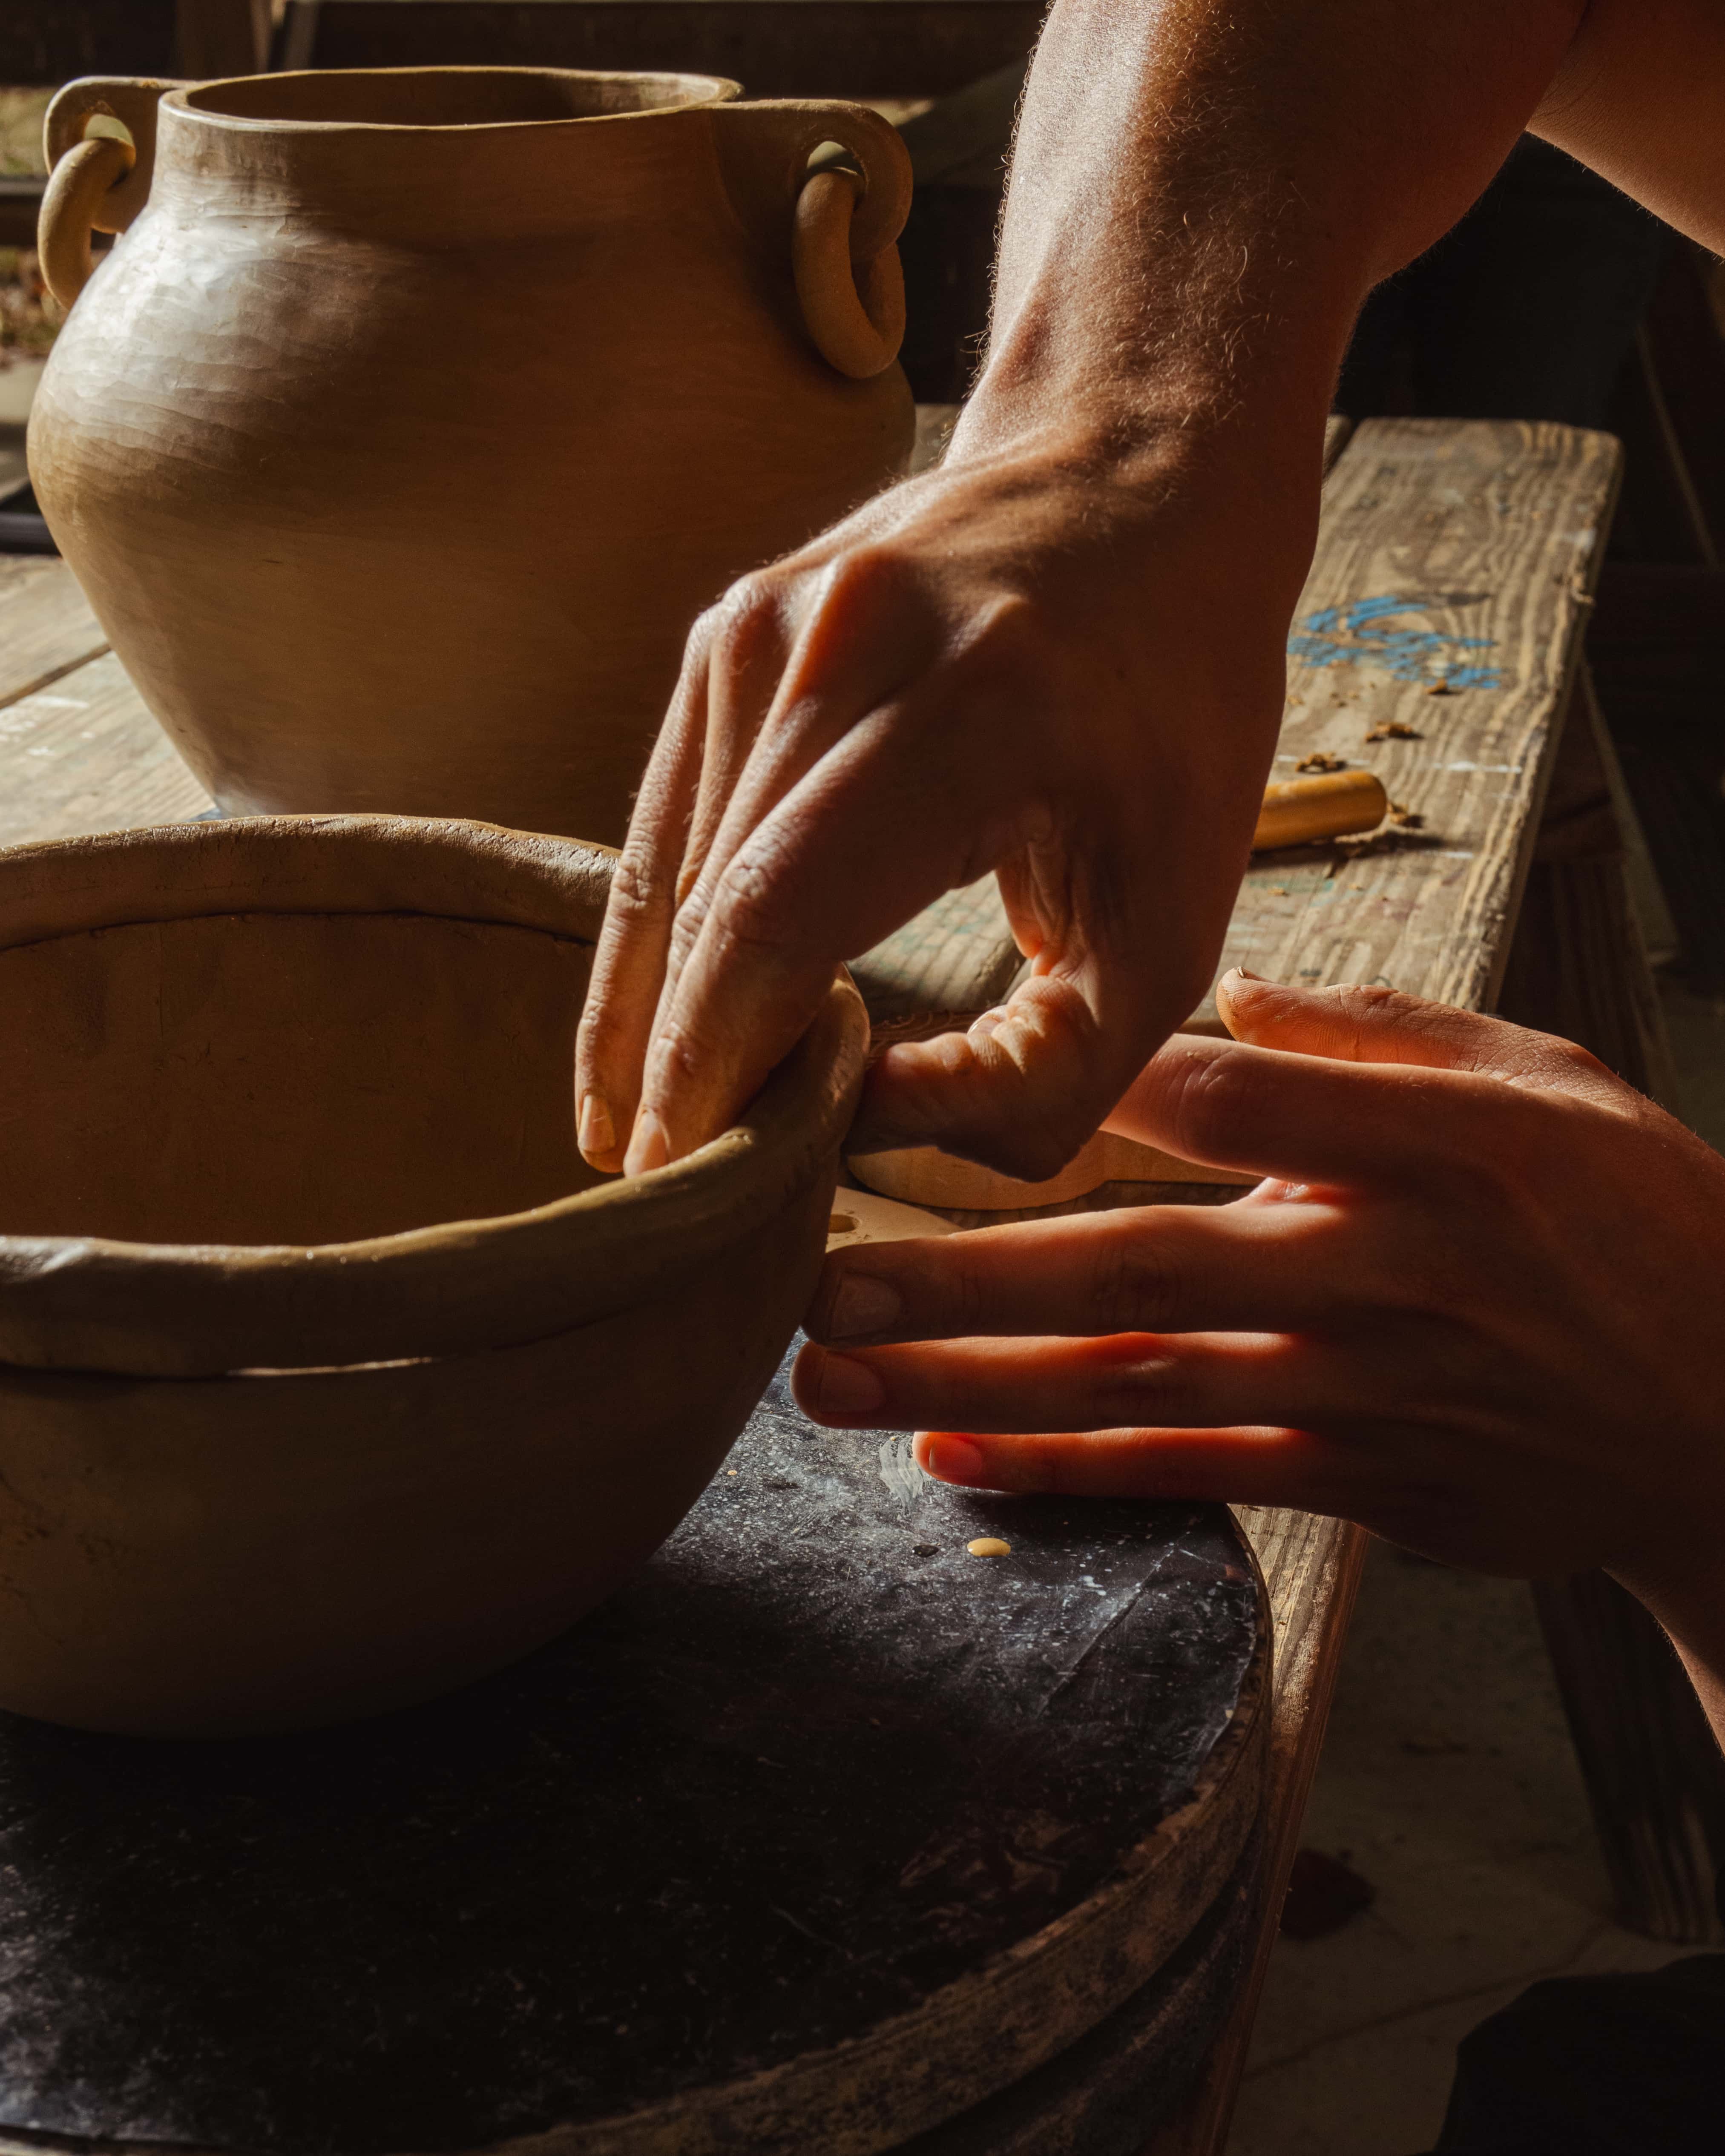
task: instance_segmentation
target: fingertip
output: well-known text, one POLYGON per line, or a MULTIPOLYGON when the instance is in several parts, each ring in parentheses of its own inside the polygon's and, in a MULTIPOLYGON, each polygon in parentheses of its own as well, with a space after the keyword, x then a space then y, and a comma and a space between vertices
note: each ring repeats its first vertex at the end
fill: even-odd
POLYGON ((1218 1014, 1235 1040, 1254 1045, 1256 1030, 1271 1021, 1276 1010, 1289 998, 1300 997, 1308 992, 1273 981, 1238 965, 1223 975, 1215 989, 1218 1014))
POLYGON ((990 1481, 988 1460, 982 1449, 967 1437, 947 1432, 918 1432, 912 1443, 916 1464, 932 1478, 957 1486, 984 1488, 1001 1486, 997 1481, 990 1481))
POLYGON ((614 1122, 608 1100, 602 1091, 590 1086, 580 1096, 577 1120, 577 1144, 583 1158, 594 1168, 603 1169, 612 1166, 618 1150, 614 1122))
POLYGON ((654 1110, 644 1106, 637 1113, 624 1162, 624 1173, 634 1176, 649 1173, 667 1164, 670 1158, 670 1139, 661 1120, 654 1110))

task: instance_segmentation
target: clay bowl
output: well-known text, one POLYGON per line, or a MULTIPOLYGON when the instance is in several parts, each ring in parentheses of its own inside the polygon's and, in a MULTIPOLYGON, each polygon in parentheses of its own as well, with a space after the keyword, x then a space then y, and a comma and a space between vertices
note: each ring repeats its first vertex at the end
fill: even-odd
POLYGON ((346 1719, 429 1697, 521 1656, 593 1606, 660 1543, 707 1483, 773 1372, 814 1285, 867 1033, 860 1002, 845 980, 735 1127, 685 1161, 628 1183, 587 1170, 572 1142, 572 1040, 614 862, 608 850, 455 821, 305 817, 186 824, 0 853, 0 1017, 9 1046, 0 1156, 0 1707, 80 1727, 157 1734, 239 1734, 346 1719))

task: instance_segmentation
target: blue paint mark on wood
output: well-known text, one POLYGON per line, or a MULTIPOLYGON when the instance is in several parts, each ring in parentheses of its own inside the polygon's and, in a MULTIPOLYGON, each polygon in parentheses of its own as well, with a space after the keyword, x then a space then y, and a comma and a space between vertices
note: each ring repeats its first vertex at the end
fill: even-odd
POLYGON ((1430 685, 1442 683, 1452 690, 1497 687, 1503 681, 1503 670, 1472 660, 1466 654, 1490 649, 1494 639, 1444 632, 1432 628, 1401 625, 1409 615, 1427 617, 1477 601, 1475 594, 1384 594, 1319 609, 1296 622, 1288 645, 1291 656, 1317 667, 1368 663, 1381 668, 1396 680, 1430 685))

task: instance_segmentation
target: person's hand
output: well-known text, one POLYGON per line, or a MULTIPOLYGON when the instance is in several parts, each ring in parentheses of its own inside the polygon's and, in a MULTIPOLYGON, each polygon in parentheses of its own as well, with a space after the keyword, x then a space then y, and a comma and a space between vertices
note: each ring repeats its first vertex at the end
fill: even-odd
POLYGON ((1285 633, 1316 530, 1321 407, 1303 443, 1266 454, 1219 432, 1154 429, 1132 444, 1097 445, 1077 432, 992 449, 962 435, 947 466, 884 495, 798 553, 747 578, 696 626, 619 863, 578 1040, 579 1140, 589 1161, 637 1172, 682 1156, 721 1129, 805 1028, 840 960, 861 952, 942 892, 996 870, 1016 935, 1036 973, 989 1026, 888 1052, 872 1075, 864 1116, 873 1143, 939 1142, 1026 1177, 1051 1173, 1091 1132, 1150 1054, 1204 993, 1248 851, 1285 694, 1285 633))
POLYGON ((1110 1124, 1192 1159, 1258 1172, 1270 1179, 1226 1207, 1163 1206, 1052 1219, 922 1241, 852 1247, 828 1260, 794 1380, 805 1412, 839 1426, 922 1427, 918 1457, 935 1476, 990 1489, 1245 1500, 1347 1517, 1448 1563, 1527 1575, 1608 1567, 1684 1637, 1725 1625, 1725 1160, 1575 1046, 1500 1022, 1366 988, 1304 992, 1232 975, 1222 992, 1235 1044, 1183 1036, 1154 1058, 1110 1124))

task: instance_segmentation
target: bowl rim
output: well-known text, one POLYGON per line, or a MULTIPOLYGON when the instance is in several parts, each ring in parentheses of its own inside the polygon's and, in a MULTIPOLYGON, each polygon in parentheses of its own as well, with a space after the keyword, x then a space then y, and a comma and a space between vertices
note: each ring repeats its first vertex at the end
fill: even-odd
MULTIPOLYGON (((80 1235, 0 1235, 0 1363, 23 1371, 183 1378, 323 1371, 517 1346, 608 1317, 644 1298, 658 1299, 831 1173, 861 1085, 869 1027, 860 998, 842 968, 809 1028, 730 1129, 683 1159, 640 1176, 612 1180, 522 1212, 439 1223, 362 1240, 303 1246, 145 1243, 80 1235)), ((424 913, 596 941, 617 853, 588 842, 452 819, 325 814, 199 821, 42 842, 0 852, 0 952, 105 927, 241 913, 424 913)))

